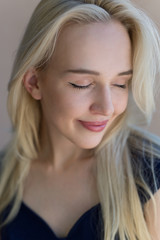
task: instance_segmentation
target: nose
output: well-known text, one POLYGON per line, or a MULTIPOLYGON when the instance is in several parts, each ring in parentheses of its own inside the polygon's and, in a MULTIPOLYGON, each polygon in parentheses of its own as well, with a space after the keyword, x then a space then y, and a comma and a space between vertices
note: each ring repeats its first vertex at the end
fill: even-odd
POLYGON ((113 105, 111 89, 107 86, 104 89, 104 86, 101 90, 97 91, 97 92, 95 96, 94 101, 90 107, 90 110, 92 114, 97 114, 107 116, 112 116, 112 115, 114 112, 114 105, 113 105))

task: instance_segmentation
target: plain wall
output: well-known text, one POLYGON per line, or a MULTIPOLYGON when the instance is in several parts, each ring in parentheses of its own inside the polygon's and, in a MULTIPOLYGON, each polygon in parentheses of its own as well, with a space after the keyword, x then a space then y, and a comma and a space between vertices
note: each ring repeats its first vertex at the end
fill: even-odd
MULTIPOLYGON (((6 106, 7 94, 7 87, 11 71, 12 66, 17 49, 20 41, 24 32, 24 30, 29 18, 35 7, 39 2, 39 0, 0 0, 0 39, 1 43, 0 48, 0 71, 1 75, 0 84, 0 150, 7 143, 10 137, 10 133, 11 129, 6 106)), ((134 2, 148 13, 156 22, 160 27, 160 17, 159 13, 160 5, 160 0, 131 0, 134 2)), ((160 111, 159 104, 160 96, 158 96, 157 101, 157 110, 154 116, 150 129, 152 132, 160 136, 160 126, 159 122, 160 118, 160 111)))

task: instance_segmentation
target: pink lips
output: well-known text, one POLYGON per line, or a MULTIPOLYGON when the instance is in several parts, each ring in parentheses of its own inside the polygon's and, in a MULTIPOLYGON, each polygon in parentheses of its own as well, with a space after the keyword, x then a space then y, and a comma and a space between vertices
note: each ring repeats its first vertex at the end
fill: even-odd
POLYGON ((106 126, 106 125, 108 121, 107 119, 106 121, 98 122, 99 121, 95 122, 91 122, 79 121, 82 125, 82 126, 91 131, 98 132, 102 131, 106 126))

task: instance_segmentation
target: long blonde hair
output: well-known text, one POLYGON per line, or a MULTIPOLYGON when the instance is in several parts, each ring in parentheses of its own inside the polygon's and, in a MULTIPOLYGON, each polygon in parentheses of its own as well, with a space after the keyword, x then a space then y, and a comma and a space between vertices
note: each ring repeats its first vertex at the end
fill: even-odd
MULTIPOLYGON (((148 123, 155 108, 154 91, 154 86, 156 75, 159 70, 160 55, 159 36, 155 26, 149 18, 141 11, 136 8, 127 0, 41 0, 34 12, 31 18, 19 48, 15 61, 9 85, 8 108, 13 127, 13 137, 7 148, 1 164, 0 189, 0 214, 12 200, 12 208, 6 222, 12 219, 18 211, 22 199, 23 187, 23 182, 28 172, 31 161, 37 157, 40 147, 39 137, 41 117, 40 103, 32 98, 23 86, 23 78, 27 70, 33 67, 40 71, 45 68, 53 53, 55 48, 59 33, 64 26, 69 23, 84 24, 88 24, 94 22, 107 22, 113 19, 120 21, 127 30, 131 40, 133 52, 133 77, 130 88, 130 94, 131 98, 128 104, 127 110, 113 122, 107 131, 100 145, 96 147, 94 153, 97 159, 97 182, 100 200, 102 207, 104 226, 104 240, 113 240, 118 232, 120 240, 128 239, 133 240, 141 239, 150 240, 151 238, 147 229, 141 205, 136 188, 136 183, 142 186, 154 201, 153 195, 145 183, 142 177, 136 182, 134 178, 129 147, 133 147, 152 155, 150 144, 143 146, 143 137, 144 133, 133 126, 136 122, 136 111, 131 108, 136 105, 141 112, 148 123)), ((147 139, 151 138, 156 142, 153 137, 145 136, 147 139)), ((154 154, 160 156, 155 150, 154 154)))

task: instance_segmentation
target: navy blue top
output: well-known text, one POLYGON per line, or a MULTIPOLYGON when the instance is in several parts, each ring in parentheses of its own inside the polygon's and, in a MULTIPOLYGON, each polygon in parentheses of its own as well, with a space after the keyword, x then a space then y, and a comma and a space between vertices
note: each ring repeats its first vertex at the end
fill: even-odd
POLYGON ((2 232, 2 240, 84 240, 100 240, 100 236, 103 235, 102 228, 103 230, 102 222, 101 209, 101 205, 99 204, 96 205, 83 214, 77 221, 71 229, 66 238, 61 238, 57 237, 53 230, 49 226, 41 217, 32 210, 25 204, 22 202, 20 209, 17 215, 14 220, 5 227, 2 232))
MULTIPOLYGON (((56 235, 46 222, 32 210, 22 202, 20 209, 16 217, 2 229, 2 240, 99 240, 103 239, 103 224, 101 207, 100 203, 96 205, 83 214, 77 221, 69 232, 67 237, 63 238, 58 238, 56 235)), ((155 175, 157 186, 157 188, 154 187, 152 172, 150 168, 150 163, 149 159, 145 156, 133 150, 131 151, 132 159, 132 164, 135 181, 139 174, 139 169, 141 169, 141 173, 143 176, 147 184, 153 193, 160 188, 160 159, 155 159, 154 164, 155 175)), ((144 190, 137 185, 138 194, 143 208, 144 203, 149 199, 149 196, 145 195, 144 190)), ((118 235, 115 240, 119 240, 118 235)))

